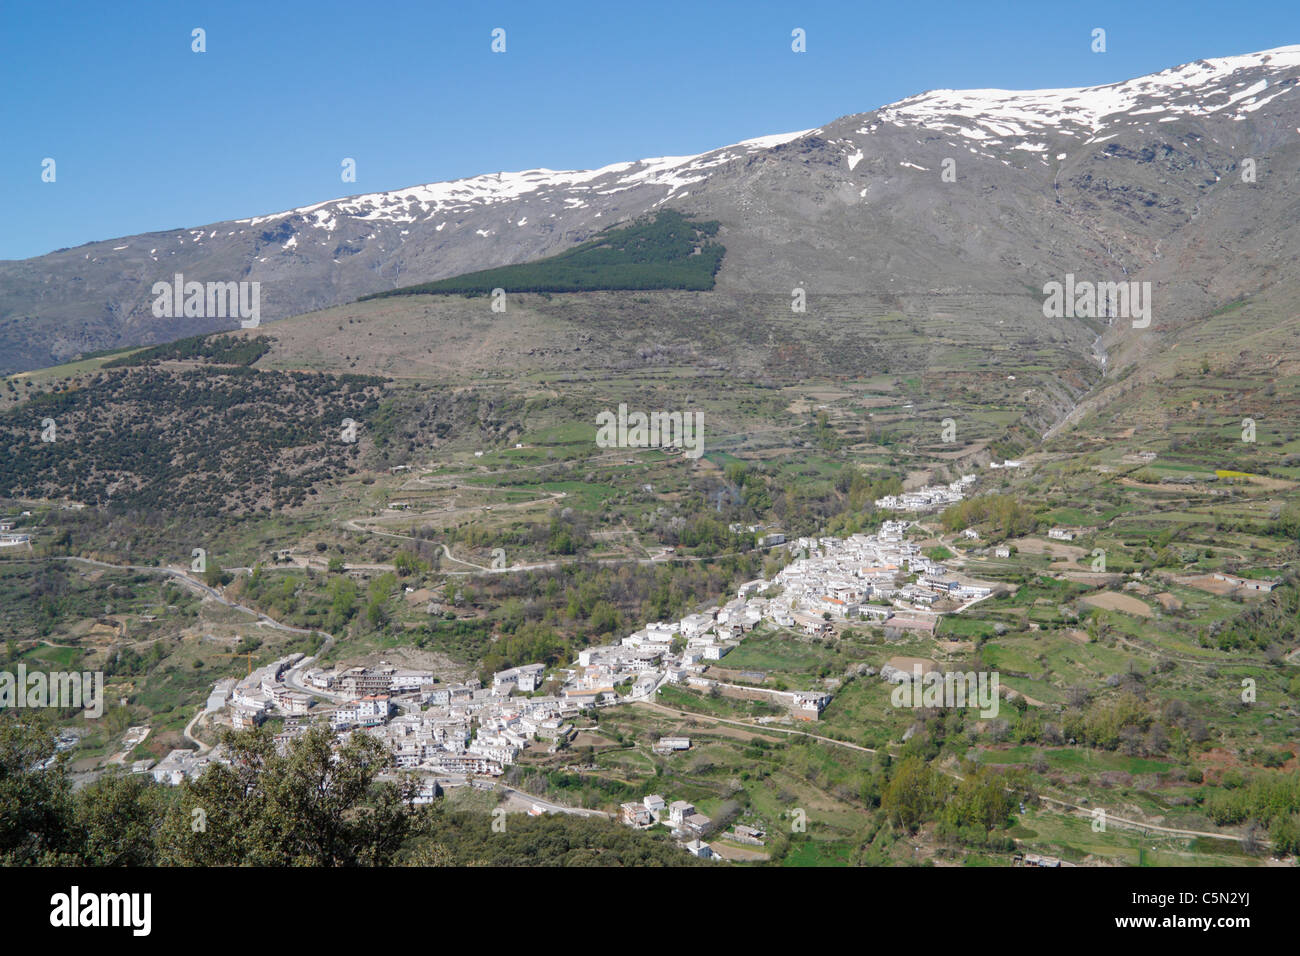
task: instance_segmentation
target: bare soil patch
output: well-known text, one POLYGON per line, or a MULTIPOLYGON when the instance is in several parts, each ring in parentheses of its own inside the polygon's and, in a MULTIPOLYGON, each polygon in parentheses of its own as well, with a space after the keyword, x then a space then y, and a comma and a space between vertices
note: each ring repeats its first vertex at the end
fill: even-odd
POLYGON ((1153 612, 1149 605, 1136 598, 1115 592, 1102 592, 1097 594, 1089 595, 1081 599, 1082 603, 1105 609, 1115 610, 1141 617, 1153 617, 1153 612))

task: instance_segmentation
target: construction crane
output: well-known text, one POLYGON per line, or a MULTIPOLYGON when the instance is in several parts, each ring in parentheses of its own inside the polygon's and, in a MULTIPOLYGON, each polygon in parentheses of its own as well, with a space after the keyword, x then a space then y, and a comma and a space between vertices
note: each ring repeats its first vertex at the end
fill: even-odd
POLYGON ((252 670, 252 662, 253 652, 248 652, 244 653, 227 653, 217 654, 216 656, 235 658, 246 658, 248 667, 248 676, 251 676, 252 670))

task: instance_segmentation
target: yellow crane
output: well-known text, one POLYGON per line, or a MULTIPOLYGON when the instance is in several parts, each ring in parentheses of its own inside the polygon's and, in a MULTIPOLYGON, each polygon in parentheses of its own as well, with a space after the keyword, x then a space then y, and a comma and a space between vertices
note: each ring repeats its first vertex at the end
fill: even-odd
POLYGON ((252 657, 254 656, 253 652, 246 652, 244 653, 229 653, 217 654, 216 656, 235 658, 246 658, 248 667, 248 676, 251 676, 252 670, 252 657))

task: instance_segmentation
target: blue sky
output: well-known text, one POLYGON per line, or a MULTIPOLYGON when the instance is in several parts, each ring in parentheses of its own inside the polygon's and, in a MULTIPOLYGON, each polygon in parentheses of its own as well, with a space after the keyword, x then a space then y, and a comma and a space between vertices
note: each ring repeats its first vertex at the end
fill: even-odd
POLYGON ((330 0, 11 3, 0 6, 0 258, 21 258, 93 240, 262 214, 332 198, 504 170, 586 168, 642 157, 696 153, 745 138, 818 126, 932 88, 1039 88, 1111 83, 1197 59, 1300 43, 1300 2, 1273 0, 1235 6, 1220 3, 930 0, 907 2, 729 2, 658 0, 652 3, 337 2, 330 0), (191 29, 206 29, 207 53, 191 52, 191 29), (807 53, 791 52, 791 29, 807 31, 807 53), (358 163, 355 184, 339 179, 344 156, 358 163), (491 30, 506 29, 506 53, 491 53, 491 30), (1106 29, 1107 53, 1089 49, 1094 27, 1106 29), (56 182, 40 181, 45 157, 56 160, 56 182))

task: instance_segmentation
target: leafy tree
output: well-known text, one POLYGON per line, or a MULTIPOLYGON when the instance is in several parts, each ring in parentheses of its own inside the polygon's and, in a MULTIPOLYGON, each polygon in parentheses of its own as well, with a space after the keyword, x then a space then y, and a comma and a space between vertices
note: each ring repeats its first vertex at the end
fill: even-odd
POLYGON ((897 764, 882 795, 881 804, 893 822, 911 832, 915 832, 923 822, 931 818, 935 810, 940 804, 947 788, 945 779, 920 757, 906 757, 897 764))
POLYGON ((958 781, 951 796, 944 805, 943 812, 944 820, 957 827, 977 827, 986 831, 1006 826, 1014 807, 1012 795, 1008 793, 1003 775, 987 767, 973 767, 967 769, 962 780, 958 781))
POLYGON ((146 775, 115 773, 107 775, 76 792, 74 802, 74 818, 78 843, 77 855, 81 865, 118 867, 157 865, 157 837, 171 792, 156 784, 146 775))
POLYGON ((950 506, 943 511, 940 518, 944 530, 950 532, 959 531, 977 524, 990 525, 993 533, 1005 537, 1014 537, 1032 532, 1038 525, 1030 508, 1013 495, 1001 494, 990 494, 965 500, 950 506))
POLYGON ((393 561, 394 567, 398 575, 403 577, 413 574, 423 573, 429 571, 429 564, 410 551, 402 550, 395 555, 393 561))
POLYGON ((356 734, 338 749, 328 727, 315 727, 289 745, 286 754, 279 753, 272 735, 263 728, 226 735, 232 766, 212 764, 197 781, 182 783, 180 797, 164 823, 162 862, 186 865, 293 865, 324 866, 387 865, 392 861, 411 827, 410 785, 376 784, 376 777, 391 761, 384 745, 371 736, 356 734), (193 826, 195 808, 204 810, 202 828, 193 826))
POLYGON ((54 732, 40 722, 20 719, 8 714, 0 714, 0 864, 11 865, 60 861, 60 855, 73 848, 75 837, 72 822, 73 808, 70 782, 64 770, 64 755, 56 755, 54 732))
POLYGON ((214 588, 228 584, 232 579, 232 575, 225 571, 216 559, 207 559, 203 573, 203 581, 208 586, 214 588))
POLYGON ((1295 814, 1291 814, 1277 818, 1270 829, 1270 837, 1277 852, 1284 854, 1300 855, 1300 817, 1295 814))

